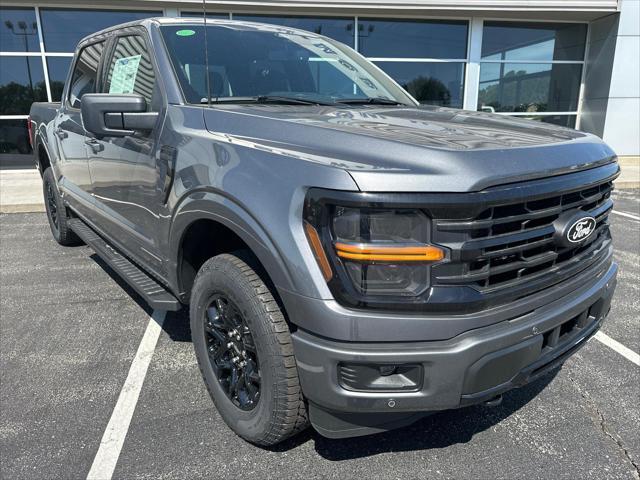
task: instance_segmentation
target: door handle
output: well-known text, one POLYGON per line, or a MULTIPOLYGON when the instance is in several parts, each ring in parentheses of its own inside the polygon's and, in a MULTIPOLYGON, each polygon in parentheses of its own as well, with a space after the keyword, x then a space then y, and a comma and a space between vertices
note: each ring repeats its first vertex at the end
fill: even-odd
POLYGON ((83 142, 90 147, 94 154, 96 154, 104 150, 104 143, 100 142, 94 138, 89 138, 91 139, 87 139, 83 142))
POLYGON ((65 139, 68 137, 68 133, 62 129, 61 128, 57 128, 55 131, 55 135, 61 140, 65 139))

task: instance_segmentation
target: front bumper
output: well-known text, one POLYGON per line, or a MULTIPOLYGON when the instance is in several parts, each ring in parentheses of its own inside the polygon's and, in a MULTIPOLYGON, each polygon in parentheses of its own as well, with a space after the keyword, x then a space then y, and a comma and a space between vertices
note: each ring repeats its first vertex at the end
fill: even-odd
POLYGON ((581 347, 599 328, 609 309, 616 282, 617 264, 611 264, 610 268, 593 282, 575 290, 569 295, 533 309, 522 316, 465 332, 447 340, 422 342, 358 343, 329 340, 300 329, 293 334, 294 349, 303 392, 310 403, 312 424, 323 434, 335 437, 359 435, 387 429, 407 422, 415 417, 415 413, 455 408, 486 401, 512 388, 528 383, 560 364, 581 347), (345 383, 343 368, 349 366, 367 365, 371 367, 394 365, 419 366, 420 378, 415 383, 415 388, 396 390, 349 388, 345 383))

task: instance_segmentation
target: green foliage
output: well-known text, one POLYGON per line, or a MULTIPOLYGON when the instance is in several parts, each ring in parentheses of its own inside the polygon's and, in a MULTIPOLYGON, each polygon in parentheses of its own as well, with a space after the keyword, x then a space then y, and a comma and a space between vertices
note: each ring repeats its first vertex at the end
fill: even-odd
POLYGON ((33 88, 28 85, 24 85, 14 82, 9 83, 0 87, 0 113, 4 115, 24 115, 29 113, 32 102, 47 101, 46 87, 44 81, 33 84, 33 88))
POLYGON ((412 96, 422 103, 433 104, 443 106, 447 106, 451 104, 451 92, 441 81, 432 77, 420 76, 406 84, 402 85, 412 96))
POLYGON ((509 70, 501 80, 492 83, 481 88, 478 96, 480 105, 493 107, 498 112, 543 112, 547 110, 550 87, 550 71, 545 71, 532 74, 522 70, 509 70))

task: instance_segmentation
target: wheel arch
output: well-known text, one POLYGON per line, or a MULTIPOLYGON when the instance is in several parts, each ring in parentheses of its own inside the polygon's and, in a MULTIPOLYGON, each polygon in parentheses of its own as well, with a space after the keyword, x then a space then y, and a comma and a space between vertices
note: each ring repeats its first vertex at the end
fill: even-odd
POLYGON ((208 192, 193 192, 181 202, 173 217, 171 227, 169 245, 171 265, 170 271, 174 277, 172 281, 182 302, 188 303, 192 284, 198 269, 207 259, 218 254, 247 249, 255 256, 269 283, 276 288, 292 289, 291 276, 281 254, 267 232, 253 216, 239 204, 220 194, 208 192))
POLYGON ((37 145, 37 166, 41 176, 44 174, 45 170, 51 166, 51 163, 48 152, 42 143, 37 145))
POLYGON ((52 154, 50 147, 47 140, 45 132, 38 128, 35 130, 33 152, 38 170, 41 176, 42 177, 46 169, 54 166, 56 159, 52 154))

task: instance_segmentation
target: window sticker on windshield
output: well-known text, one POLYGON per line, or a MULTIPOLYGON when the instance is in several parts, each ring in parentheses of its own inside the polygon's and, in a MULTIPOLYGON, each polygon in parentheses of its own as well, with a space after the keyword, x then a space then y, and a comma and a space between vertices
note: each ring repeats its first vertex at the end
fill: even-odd
POLYGON ((182 29, 184 30, 180 30, 176 31, 176 35, 181 36, 191 36, 195 34, 196 33, 194 30, 188 29, 182 29))
POLYGON ((109 89, 109 93, 120 94, 133 93, 137 74, 140 64, 141 54, 133 56, 116 59, 109 89))

